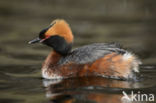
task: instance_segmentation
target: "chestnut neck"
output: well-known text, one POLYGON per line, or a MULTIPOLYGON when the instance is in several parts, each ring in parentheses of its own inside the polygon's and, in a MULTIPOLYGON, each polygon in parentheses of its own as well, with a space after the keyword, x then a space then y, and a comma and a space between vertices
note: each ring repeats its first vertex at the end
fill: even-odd
POLYGON ((48 67, 53 66, 57 65, 58 62, 62 56, 56 52, 54 51, 52 51, 48 56, 45 61, 42 68, 44 69, 45 68, 50 68, 48 67))

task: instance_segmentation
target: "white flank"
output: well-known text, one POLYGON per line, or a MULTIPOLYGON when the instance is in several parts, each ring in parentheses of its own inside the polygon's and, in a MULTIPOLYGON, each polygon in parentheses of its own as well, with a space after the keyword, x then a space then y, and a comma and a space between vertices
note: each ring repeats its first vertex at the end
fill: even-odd
POLYGON ((46 79, 62 79, 62 76, 60 76, 56 74, 51 74, 53 73, 49 74, 47 71, 47 68, 43 68, 42 71, 42 77, 46 79))
POLYGON ((133 57, 134 57, 131 53, 127 52, 123 55, 123 60, 126 60, 133 59, 133 57))
POLYGON ((138 59, 135 55, 129 52, 126 52, 123 56, 123 60, 132 62, 130 63, 131 67, 134 72, 139 72, 139 66, 141 63, 140 59, 139 61, 138 59))

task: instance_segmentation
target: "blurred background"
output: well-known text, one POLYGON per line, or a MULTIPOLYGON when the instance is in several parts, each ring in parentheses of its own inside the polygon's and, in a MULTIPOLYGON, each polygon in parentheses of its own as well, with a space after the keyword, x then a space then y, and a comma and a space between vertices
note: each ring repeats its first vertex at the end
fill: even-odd
POLYGON ((41 80, 37 79, 37 78, 41 77, 40 72, 41 65, 44 60, 48 54, 52 49, 48 47, 41 44, 33 45, 28 45, 28 41, 36 37, 40 31, 49 25, 53 20, 58 18, 66 20, 70 25, 75 36, 73 48, 92 43, 99 42, 119 42, 125 48, 137 54, 142 61, 144 66, 148 68, 155 67, 156 63, 156 47, 155 43, 156 35, 156 0, 76 0, 11 0, 0 0, 0 61, 0 79, 0 90, 2 91, 3 95, 0 96, 0 101, 3 101, 3 103, 19 102, 24 101, 31 103, 42 101, 46 100, 44 96, 44 90, 41 85, 42 85, 41 80), (36 97, 33 93, 39 93, 36 97), (36 98, 34 101, 28 98, 36 98), (16 87, 17 83, 20 87, 16 87), (27 80, 27 83, 23 82, 27 80), (32 89, 31 87, 35 88, 37 89, 32 89), (37 98, 38 96, 39 94, 40 98, 37 98), (31 86, 28 84, 32 84, 31 86), (32 94, 28 96, 28 94, 32 94), (27 95, 28 97, 24 97, 27 95))

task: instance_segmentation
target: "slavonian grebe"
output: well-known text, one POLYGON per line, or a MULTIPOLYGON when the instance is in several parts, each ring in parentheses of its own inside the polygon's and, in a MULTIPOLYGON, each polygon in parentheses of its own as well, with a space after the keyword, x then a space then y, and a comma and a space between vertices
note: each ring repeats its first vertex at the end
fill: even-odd
POLYGON ((37 38, 29 42, 29 44, 40 42, 44 44, 53 48, 53 50, 48 56, 43 64, 42 69, 42 74, 43 78, 50 79, 67 78, 71 77, 90 76, 100 76, 118 79, 133 79, 135 73, 139 72, 139 66, 141 63, 135 55, 121 48, 119 44, 113 43, 96 43, 88 45, 72 50, 73 36, 72 32, 67 22, 61 19, 57 19, 52 22, 49 27, 42 30, 37 38))

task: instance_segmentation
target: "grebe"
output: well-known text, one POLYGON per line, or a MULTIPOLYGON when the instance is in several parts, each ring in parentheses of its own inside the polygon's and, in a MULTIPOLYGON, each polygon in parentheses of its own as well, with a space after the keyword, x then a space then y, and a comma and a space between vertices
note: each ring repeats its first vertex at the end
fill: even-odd
POLYGON ((120 45, 116 43, 96 43, 88 45, 83 46, 79 48, 72 50, 72 46, 73 40, 74 38, 70 27, 68 23, 64 20, 60 19, 55 19, 50 25, 50 26, 44 29, 39 33, 39 37, 29 42, 29 44, 37 43, 40 42, 48 46, 53 48, 53 50, 48 56, 43 64, 42 69, 42 77, 48 79, 57 79, 73 77, 92 76, 99 76, 118 79, 132 79, 135 77, 135 73, 139 73, 139 66, 141 63, 139 59, 133 54, 123 49, 122 49, 120 45))

